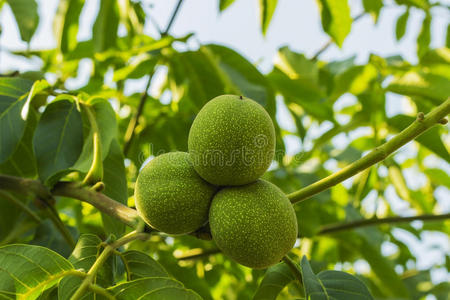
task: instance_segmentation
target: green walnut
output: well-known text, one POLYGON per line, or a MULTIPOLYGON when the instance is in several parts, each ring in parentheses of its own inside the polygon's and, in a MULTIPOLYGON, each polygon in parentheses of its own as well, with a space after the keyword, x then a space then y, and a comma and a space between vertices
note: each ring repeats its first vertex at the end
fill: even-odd
POLYGON ((135 190, 135 203, 138 212, 147 224, 156 229, 169 234, 183 234, 192 232, 196 230, 206 223, 208 218, 208 212, 211 200, 217 188, 203 180, 195 171, 193 167, 188 153, 180 152, 173 152, 158 156, 148 163, 140 172, 137 179, 135 190))
POLYGON ((211 234, 217 245, 225 254, 237 262, 245 266, 258 269, 268 267, 279 262, 292 248, 296 240, 298 231, 297 221, 295 212, 289 200, 279 188, 263 179, 250 184, 236 187, 228 187, 221 190, 214 196, 211 204, 209 216, 211 234))
POLYGON ((196 117, 189 132, 188 145, 190 155, 195 169, 202 178, 213 184, 223 186, 243 185, 257 180, 269 167, 274 157, 275 151, 275 131, 271 118, 261 105, 246 97, 230 95, 223 95, 210 100, 200 111, 196 117))

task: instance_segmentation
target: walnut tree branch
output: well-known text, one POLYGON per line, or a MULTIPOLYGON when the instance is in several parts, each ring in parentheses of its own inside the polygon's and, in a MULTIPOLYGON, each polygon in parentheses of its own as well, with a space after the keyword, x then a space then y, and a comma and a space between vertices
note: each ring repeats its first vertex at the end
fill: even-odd
POLYGON ((343 231, 349 230, 357 228, 385 224, 401 223, 405 223, 419 220, 422 221, 434 221, 450 219, 450 213, 445 214, 435 215, 428 214, 406 217, 402 217, 398 216, 392 217, 380 218, 364 219, 346 223, 335 224, 331 224, 322 226, 320 230, 317 234, 320 235, 328 234, 343 231))
POLYGON ((365 156, 356 161, 337 172, 297 191, 287 195, 293 204, 307 199, 314 195, 327 189, 349 178, 362 171, 383 160, 395 151, 427 130, 437 124, 445 124, 445 118, 450 112, 450 97, 426 115, 419 113, 416 120, 409 126, 381 146, 377 147, 365 156))

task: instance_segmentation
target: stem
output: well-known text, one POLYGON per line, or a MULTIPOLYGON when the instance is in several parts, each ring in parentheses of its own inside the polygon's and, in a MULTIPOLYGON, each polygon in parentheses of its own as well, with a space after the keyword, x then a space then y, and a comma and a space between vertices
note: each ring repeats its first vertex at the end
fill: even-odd
MULTIPOLYGON (((320 55, 330 47, 333 43, 333 39, 330 38, 317 52, 313 55, 312 60, 317 60, 320 55)), ((362 13, 356 16, 353 20, 353 22, 355 22, 359 20, 361 18, 366 14, 366 12, 362 12, 362 13)))
POLYGON ((289 259, 288 255, 285 255, 282 260, 287 264, 294 276, 298 281, 299 282, 300 290, 303 290, 303 281, 301 272, 298 265, 290 258, 289 259))
POLYGON ((97 208, 99 210, 113 217, 118 219, 125 224, 134 228, 138 225, 140 218, 137 211, 122 204, 112 199, 101 193, 81 188, 77 184, 69 182, 59 182, 53 187, 52 193, 56 196, 63 196, 77 199, 90 204, 97 208))
POLYGON ((141 233, 136 231, 133 231, 119 239, 111 244, 107 245, 103 251, 98 257, 88 272, 86 277, 71 298, 71 300, 76 300, 81 299, 84 294, 89 287, 93 288, 92 287, 92 283, 98 271, 114 250, 134 240, 139 239, 146 239, 150 236, 145 233, 141 233))
POLYGON ((365 219, 347 223, 326 225, 322 227, 318 233, 318 235, 328 234, 331 233, 348 230, 363 227, 383 224, 402 223, 410 222, 418 220, 425 221, 433 221, 450 219, 450 213, 445 214, 437 215, 432 215, 428 214, 415 216, 405 217, 401 217, 397 216, 395 217, 379 218, 365 219))
POLYGON ((167 35, 171 28, 176 17, 178 13, 180 8, 183 1, 184 0, 178 0, 178 2, 174 10, 167 26, 165 30, 162 34, 162 36, 163 36, 167 35))
POLYGON ((93 132, 93 159, 91 167, 84 179, 82 184, 93 185, 102 180, 103 176, 103 171, 102 150, 101 143, 98 125, 93 112, 91 106, 86 104, 82 104, 85 109, 93 132))
POLYGON ((421 113, 419 113, 417 118, 413 123, 387 142, 371 151, 370 153, 363 157, 337 172, 302 189, 287 195, 293 204, 307 199, 314 195, 327 189, 349 178, 362 171, 383 160, 395 151, 427 130, 437 124, 441 124, 443 119, 450 113, 450 98, 449 98, 425 116, 421 113))
POLYGON ((104 296, 105 298, 115 300, 116 298, 112 295, 104 288, 98 285, 94 284, 90 284, 89 287, 89 289, 93 291, 95 293, 104 296))
POLYGON ((126 133, 124 139, 124 150, 123 148, 124 155, 128 155, 127 154, 131 145, 132 140, 134 136, 135 130, 138 125, 139 121, 139 117, 140 117, 143 111, 145 103, 148 97, 148 89, 150 88, 151 82, 153 75, 153 70, 152 72, 149 76, 145 89, 142 94, 140 100, 136 114, 131 118, 127 128, 126 133))
POLYGON ((8 193, 1 190, 0 191, 0 198, 3 198, 9 201, 14 204, 20 208, 32 218, 35 222, 39 224, 42 221, 38 215, 34 212, 26 205, 21 201, 12 195, 8 193))

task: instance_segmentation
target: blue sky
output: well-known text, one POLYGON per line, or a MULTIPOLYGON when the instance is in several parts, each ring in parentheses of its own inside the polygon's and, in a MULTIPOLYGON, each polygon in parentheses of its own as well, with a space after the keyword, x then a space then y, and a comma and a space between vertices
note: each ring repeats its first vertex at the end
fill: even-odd
MULTIPOLYGON (((280 0, 266 37, 262 36, 259 26, 258 0, 237 0, 226 12, 218 13, 218 0, 185 0, 180 13, 173 26, 171 33, 177 37, 194 31, 195 36, 188 45, 194 50, 201 43, 219 43, 232 47, 258 66, 262 72, 269 72, 278 48, 287 45, 293 50, 311 56, 330 38, 322 31, 317 3, 313 0, 292 1, 280 0)), ((344 58, 356 55, 358 62, 365 63, 370 53, 386 56, 399 54, 411 62, 416 62, 416 40, 424 14, 418 10, 412 9, 405 37, 399 42, 395 42, 395 23, 398 16, 404 12, 404 8, 393 5, 393 1, 387 0, 378 22, 375 26, 372 18, 367 16, 354 23, 350 34, 341 49, 335 46, 331 47, 320 57, 325 60, 344 58)), ((443 262, 445 252, 450 252, 448 237, 433 233, 426 233, 421 242, 400 229, 396 235, 410 245, 412 250, 418 257, 418 267, 427 268, 434 264, 443 262)), ((41 19, 37 32, 31 43, 31 49, 50 49, 56 45, 52 32, 52 24, 58 1, 54 0, 38 0, 41 19)), ((21 41, 10 10, 6 6, 0 14, 0 22, 3 28, 0 43, 1 49, 17 50, 26 48, 26 44, 21 41)), ((445 44, 445 35, 450 13, 442 9, 433 9, 432 47, 439 47, 445 44)), ((153 6, 148 11, 161 28, 165 27, 177 0, 143 1, 153 6)), ((39 61, 26 61, 0 51, 0 73, 15 69, 23 70, 39 69, 39 61)), ((78 37, 81 41, 91 36, 90 30, 97 12, 99 0, 87 1, 81 17, 81 25, 78 37)), ((388 113, 407 112, 409 108, 406 101, 401 97, 390 94, 388 100, 388 113)), ((68 81, 74 88, 83 83, 90 71, 89 62, 85 61, 81 63, 79 78, 68 81)), ((442 209, 448 211, 450 208, 443 203, 450 198, 449 190, 442 190, 435 195, 443 204, 442 209)), ((443 281, 449 278, 445 269, 441 268, 433 272, 434 282, 443 281)), ((277 119, 288 130, 293 126, 287 115, 281 109, 277 119)), ((362 11, 361 0, 349 0, 353 17, 362 11)), ((287 142, 290 152, 294 153, 298 150, 299 140, 293 137, 287 137, 287 142)), ((142 90, 144 81, 137 80, 126 87, 129 92, 142 90)), ((404 203, 393 194, 394 211, 404 212, 404 203)), ((383 252, 386 256, 396 249, 387 242, 383 247, 383 252)), ((407 156, 415 155, 414 147, 410 144, 402 153, 407 156)), ((149 21, 144 31, 154 36, 157 32, 149 21)), ((336 105, 345 105, 345 101, 352 101, 351 96, 347 95, 336 105)), ((413 172, 409 176, 411 181, 418 180, 413 172)), ((359 266, 362 272, 367 267, 362 261, 359 266)), ((324 128, 318 128, 314 134, 319 135, 324 128)), ((152 93, 156 93, 158 82, 153 87, 152 93)), ((450 5, 450 0, 440 1, 450 5)), ((331 164, 330 169, 336 168, 331 164)), ((435 161, 430 164, 440 163, 435 161)))

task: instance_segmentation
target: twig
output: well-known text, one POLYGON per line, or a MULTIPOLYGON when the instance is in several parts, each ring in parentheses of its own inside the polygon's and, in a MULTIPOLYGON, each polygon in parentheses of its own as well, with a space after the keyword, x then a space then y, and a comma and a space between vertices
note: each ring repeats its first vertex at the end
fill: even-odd
POLYGON ((124 139, 124 147, 123 151, 126 156, 127 154, 131 145, 132 140, 134 136, 135 130, 139 122, 139 118, 142 114, 145 103, 148 97, 148 91, 150 87, 152 78, 153 76, 153 71, 149 76, 145 89, 142 94, 140 100, 136 114, 131 118, 127 128, 126 133, 124 139))
POLYGON ((111 294, 108 290, 96 284, 90 284, 89 287, 89 289, 95 293, 103 296, 108 299, 115 300, 117 299, 112 295, 111 294))
POLYGON ((288 255, 284 256, 282 260, 287 264, 294 276, 298 281, 300 286, 301 291, 303 288, 303 281, 301 272, 298 265, 290 258, 289 258, 288 255))
MULTIPOLYGON (((312 60, 317 60, 320 55, 330 47, 333 43, 333 39, 331 38, 313 55, 312 60)), ((362 12, 362 13, 356 16, 353 20, 353 22, 355 22, 359 20, 361 18, 366 14, 366 12, 362 12)))
POLYGON ((382 224, 403 223, 410 222, 418 220, 425 221, 433 221, 450 219, 450 213, 445 214, 435 215, 428 214, 415 216, 406 217, 402 217, 396 216, 397 217, 377 218, 367 219, 346 223, 326 225, 322 227, 318 233, 318 235, 322 235, 331 233, 353 229, 363 227, 378 225, 382 224))
POLYGON ((34 212, 26 205, 21 201, 12 195, 8 193, 1 190, 0 191, 0 198, 3 198, 9 201, 14 204, 20 208, 32 218, 35 222, 39 224, 42 221, 38 215, 34 212))
POLYGON ((162 34, 162 36, 166 36, 170 30, 176 17, 178 13, 182 3, 183 3, 183 0, 179 0, 174 10, 167 26, 165 30, 162 34))
POLYGON ((395 151, 427 130, 437 124, 450 113, 450 98, 449 98, 425 116, 423 113, 419 113, 417 119, 409 126, 387 142, 371 151, 370 153, 363 157, 337 172, 310 185, 304 188, 290 194, 288 196, 292 203, 296 203, 307 199, 314 195, 327 189, 349 178, 362 171, 383 160, 395 151))
POLYGON ((90 204, 97 208, 99 210, 119 220, 129 226, 134 228, 138 225, 140 218, 138 215, 137 211, 122 204, 112 199, 101 193, 86 189, 80 188, 78 184, 70 182, 58 182, 51 192, 56 196, 63 196, 77 199, 90 204))
POLYGON ((133 231, 114 242, 106 246, 102 253, 98 256, 96 260, 88 272, 86 277, 71 298, 71 300, 76 300, 81 299, 84 294, 89 287, 93 288, 91 285, 97 273, 100 268, 108 258, 114 251, 115 249, 132 241, 138 239, 147 239, 150 235, 146 233, 142 233, 135 231, 133 231))

